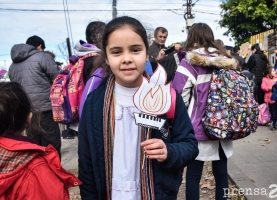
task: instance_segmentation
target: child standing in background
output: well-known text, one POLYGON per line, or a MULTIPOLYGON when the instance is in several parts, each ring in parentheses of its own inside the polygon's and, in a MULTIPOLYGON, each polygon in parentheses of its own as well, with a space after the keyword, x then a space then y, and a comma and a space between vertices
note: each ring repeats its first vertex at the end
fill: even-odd
POLYGON ((271 100, 272 92, 272 86, 276 83, 277 79, 277 76, 274 67, 270 67, 272 66, 265 68, 264 76, 262 80, 261 89, 265 92, 264 97, 264 102, 267 103, 268 103, 269 109, 271 116, 271 120, 270 129, 272 130, 276 129, 275 122, 276 124, 277 114, 277 105, 276 101, 271 100))
MULTIPOLYGON (((80 185, 82 183, 74 176, 66 172, 61 165, 59 156, 52 144, 45 147, 37 145, 33 140, 22 135, 23 131, 29 126, 32 116, 32 107, 29 99, 27 95, 20 84, 13 82, 6 83, 0 83, 0 200, 13 199, 32 200, 36 199, 51 200, 55 199, 64 200, 68 200, 69 198, 68 188, 71 187, 80 185)), ((32 123, 33 127, 36 123, 32 123)))
MULTIPOLYGON (((103 33, 102 39, 103 55, 102 59, 112 71, 111 75, 103 81, 99 87, 88 95, 83 110, 78 130, 79 136, 78 155, 79 153, 79 177, 83 184, 80 188, 81 196, 83 200, 97 199, 117 200, 128 199, 138 200, 159 199, 177 199, 177 195, 182 179, 182 174, 184 167, 194 160, 198 153, 197 144, 192 126, 184 104, 180 95, 176 96, 176 110, 172 131, 167 139, 162 138, 162 133, 157 130, 152 130, 150 139, 144 140, 146 128, 136 125, 133 112, 140 112, 135 106, 133 100, 133 96, 142 83, 144 72, 145 64, 148 59, 148 44, 146 31, 139 21, 131 17, 123 16, 114 19, 108 23, 103 33), (144 153, 147 155, 149 165, 144 168, 141 168, 144 153)), ((164 125, 164 129, 169 129, 167 120, 164 125)), ((158 117, 166 119, 166 114, 158 117)))

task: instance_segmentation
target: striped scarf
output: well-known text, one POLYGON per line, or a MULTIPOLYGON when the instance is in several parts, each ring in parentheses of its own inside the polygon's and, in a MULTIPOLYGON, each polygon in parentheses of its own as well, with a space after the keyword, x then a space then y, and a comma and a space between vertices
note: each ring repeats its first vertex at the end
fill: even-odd
MULTIPOLYGON (((112 176, 113 153, 114 145, 115 120, 115 115, 114 100, 113 96, 115 81, 115 77, 113 74, 108 78, 106 90, 104 98, 103 119, 103 125, 104 143, 105 165, 106 180, 107 196, 107 200, 111 200, 112 176)), ((140 170, 141 190, 141 194, 142 200, 155 200, 154 191, 154 183, 153 178, 152 163, 150 159, 145 159, 143 170, 141 166, 140 170)), ((147 128, 141 126, 141 142, 146 140, 147 134, 147 128)), ((141 155, 140 162, 142 166, 143 161, 143 157, 144 153, 143 148, 141 148, 141 155)), ((151 139, 151 130, 149 136, 151 139)), ((148 76, 145 73, 144 76, 148 76)))

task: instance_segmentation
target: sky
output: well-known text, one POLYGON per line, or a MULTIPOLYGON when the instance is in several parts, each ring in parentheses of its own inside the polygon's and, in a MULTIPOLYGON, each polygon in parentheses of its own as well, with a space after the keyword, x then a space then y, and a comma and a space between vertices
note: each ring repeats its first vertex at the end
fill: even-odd
MULTIPOLYGON (((56 61, 64 62, 57 45, 65 41, 67 37, 73 38, 74 45, 80 39, 85 40, 85 30, 88 23, 92 21, 99 20, 105 22, 109 22, 112 18, 112 0, 80 0, 76 1, 70 0, 0 0, 0 17, 1 21, 0 38, 0 68, 8 68, 12 62, 10 55, 11 48, 15 44, 25 43, 28 37, 35 35, 40 36, 45 42, 46 50, 56 53, 56 61), (67 5, 71 28, 66 25, 64 6, 65 1, 67 5), (50 11, 52 10, 60 10, 58 11, 50 11)), ((186 6, 182 6, 187 2, 182 0, 124 0, 117 0, 117 16, 127 15, 135 18, 139 20, 145 25, 153 29, 159 26, 165 27, 169 32, 166 44, 167 46, 173 43, 178 42, 185 41, 187 36, 187 32, 182 30, 187 25, 183 15, 186 11, 186 6)), ((195 15, 195 23, 203 22, 208 24, 212 29, 216 39, 221 39, 226 45, 233 46, 234 44, 231 38, 222 35, 227 30, 219 27, 216 21, 220 20, 220 1, 216 0, 196 0, 192 2, 197 1, 191 12, 195 15)))

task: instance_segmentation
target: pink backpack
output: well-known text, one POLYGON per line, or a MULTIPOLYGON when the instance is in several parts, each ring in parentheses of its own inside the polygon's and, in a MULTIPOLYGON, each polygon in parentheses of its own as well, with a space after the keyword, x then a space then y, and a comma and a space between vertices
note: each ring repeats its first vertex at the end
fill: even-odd
POLYGON ((83 79, 84 58, 85 59, 92 56, 99 55, 96 53, 89 53, 79 59, 75 64, 71 64, 66 67, 63 71, 61 71, 55 79, 50 90, 50 98, 52 106, 53 117, 54 121, 65 124, 73 123, 79 121, 79 108, 83 91, 85 87, 83 79))
POLYGON ((260 104, 259 107, 259 113, 258 120, 258 124, 263 125, 267 125, 270 121, 270 115, 268 105, 267 103, 262 103, 264 104, 260 104))

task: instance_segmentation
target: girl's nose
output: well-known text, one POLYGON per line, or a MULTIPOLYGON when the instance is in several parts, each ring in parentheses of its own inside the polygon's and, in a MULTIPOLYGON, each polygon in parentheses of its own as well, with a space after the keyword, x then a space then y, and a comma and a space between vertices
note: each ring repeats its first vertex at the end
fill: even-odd
POLYGON ((131 63, 132 62, 132 58, 130 53, 125 53, 123 54, 123 58, 122 62, 125 64, 131 63))

